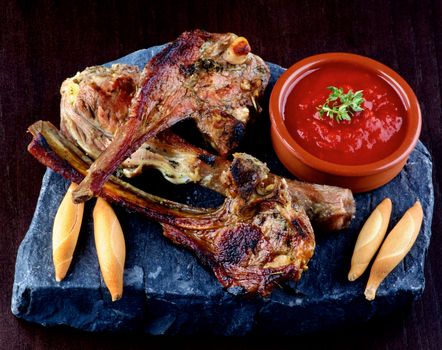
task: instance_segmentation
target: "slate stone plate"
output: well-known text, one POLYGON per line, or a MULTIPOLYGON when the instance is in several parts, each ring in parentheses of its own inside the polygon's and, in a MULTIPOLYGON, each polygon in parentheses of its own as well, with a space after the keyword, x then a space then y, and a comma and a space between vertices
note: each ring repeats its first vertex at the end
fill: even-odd
MULTIPOLYGON (((290 283, 282 289, 275 290, 269 298, 235 296, 225 291, 211 272, 202 266, 192 254, 168 242, 162 235, 160 226, 136 214, 130 214, 116 208, 125 234, 127 253, 124 281, 124 295, 121 300, 113 303, 101 277, 93 240, 91 211, 93 203, 87 203, 81 234, 73 262, 66 279, 60 283, 55 282, 51 253, 51 233, 54 215, 69 184, 62 178, 48 169, 44 176, 40 195, 31 225, 18 251, 12 301, 12 312, 18 317, 47 326, 65 325, 89 331, 137 330, 152 334, 171 334, 208 333, 228 335, 261 334, 297 334, 367 320, 376 315, 387 314, 420 296, 424 288, 424 260, 430 240, 434 198, 433 193, 431 156, 423 144, 419 142, 402 172, 387 185, 370 193, 356 196, 357 214, 349 229, 333 234, 317 234, 317 247, 308 269, 299 283, 290 283), (425 219, 419 236, 410 253, 382 284, 374 302, 366 302, 363 295, 367 274, 351 284, 346 278, 352 252, 359 229, 370 212, 387 195, 393 202, 392 224, 396 222, 407 208, 418 198, 423 205, 425 219)), ((137 184, 149 191, 175 200, 201 206, 217 206, 223 201, 220 195, 195 185, 174 186, 163 180, 159 174, 154 171, 137 180, 137 184)), ((266 162, 273 172, 289 177, 290 175, 279 162, 271 147, 268 115, 264 112, 250 128, 241 149, 266 162)), ((163 46, 159 46, 144 50, 140 50, 117 61, 142 66, 163 46)), ((262 110, 267 111, 268 92, 285 69, 270 63, 272 76, 262 110)))

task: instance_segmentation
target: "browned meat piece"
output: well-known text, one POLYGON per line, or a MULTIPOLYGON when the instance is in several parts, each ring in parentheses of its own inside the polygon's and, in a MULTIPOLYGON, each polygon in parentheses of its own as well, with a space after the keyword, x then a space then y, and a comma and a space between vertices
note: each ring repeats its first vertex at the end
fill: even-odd
POLYGON ((224 155, 237 144, 237 137, 242 135, 244 127, 243 121, 248 121, 248 107, 255 105, 255 98, 262 94, 268 82, 270 73, 267 66, 258 56, 251 54, 246 40, 231 33, 223 34, 214 34, 197 30, 184 33, 151 60, 144 68, 137 91, 131 103, 128 120, 116 130, 114 139, 89 169, 88 174, 73 194, 75 201, 83 201, 98 193, 110 174, 131 154, 135 151, 146 141, 181 120, 188 118, 193 118, 218 150, 224 155))
MULTIPOLYGON (((91 158, 96 159, 109 145, 112 141, 116 130, 127 120, 130 103, 141 73, 136 67, 119 64, 108 68, 102 66, 90 67, 63 82, 61 89, 60 128, 65 137, 79 145, 91 158)), ((194 151, 189 151, 190 145, 175 149, 169 145, 165 150, 163 142, 158 142, 155 137, 145 143, 121 164, 121 170, 126 177, 131 177, 139 174, 144 166, 158 167, 167 179, 175 184, 198 181, 198 159, 194 151)))
POLYGON ((134 95, 140 76, 140 72, 137 67, 121 64, 117 64, 109 68, 101 66, 88 67, 84 71, 77 73, 74 77, 66 79, 63 83, 60 90, 61 95, 60 112, 60 128, 63 134, 72 141, 77 143, 86 152, 95 159, 106 149, 111 142, 116 131, 127 119, 129 106, 134 95))
MULTIPOLYGON (((159 221, 163 224, 165 235, 177 244, 182 245, 194 252, 200 259, 211 267, 221 284, 235 292, 239 289, 244 292, 268 295, 274 287, 287 280, 298 280, 301 276, 314 252, 315 242, 312 228, 304 210, 293 203, 285 180, 271 174, 265 165, 249 155, 239 153, 234 155, 234 159, 231 165, 221 176, 224 182, 228 184, 231 195, 220 208, 214 210, 196 209, 147 194, 114 177, 110 177, 100 195, 109 200, 145 214, 149 218, 159 221)), ((57 129, 47 122, 38 122, 29 128, 34 137, 28 149, 40 162, 72 181, 77 182, 86 174, 90 161, 82 152, 60 134, 57 129)))
POLYGON ((222 176, 230 189, 231 197, 227 202, 231 204, 227 226, 220 229, 200 231, 164 225, 164 234, 177 244, 184 245, 212 267, 219 281, 227 288, 241 287, 250 292, 257 292, 265 296, 281 279, 299 280, 313 253, 315 244, 313 230, 303 209, 293 203, 285 180, 271 174, 265 165, 249 155, 243 154, 236 154, 228 172, 223 172, 222 176))
MULTIPOLYGON (((139 76, 137 68, 124 65, 115 65, 110 68, 100 67, 91 67, 64 82, 61 89, 61 128, 65 136, 76 143, 95 160, 111 142, 116 128, 126 120, 130 101, 130 95, 135 89, 139 76)), ((220 180, 220 175, 230 166, 230 162, 189 144, 168 130, 147 141, 127 159, 122 164, 121 169, 125 176, 130 177, 140 173, 144 165, 153 167, 161 171, 165 178, 173 183, 196 182, 229 197, 229 192, 225 182, 220 180)), ((286 179, 293 201, 305 209, 316 229, 327 231, 339 230, 347 226, 355 211, 353 196, 350 190, 329 186, 317 185, 286 179)))

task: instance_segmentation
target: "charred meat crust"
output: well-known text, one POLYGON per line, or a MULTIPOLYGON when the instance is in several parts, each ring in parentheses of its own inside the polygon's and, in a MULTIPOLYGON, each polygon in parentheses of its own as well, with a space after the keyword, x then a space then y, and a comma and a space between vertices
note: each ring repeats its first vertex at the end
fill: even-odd
POLYGON ((307 231, 303 225, 298 218, 296 218, 292 220, 291 223, 295 229, 300 235, 300 236, 304 238, 305 237, 308 235, 307 231))
POLYGON ((231 175, 236 187, 239 189, 240 196, 244 199, 248 199, 251 195, 256 187, 256 183, 259 178, 258 174, 256 173, 255 169, 246 166, 245 162, 240 162, 234 161, 231 166, 231 175))
POLYGON ((226 229, 220 236, 217 243, 217 247, 216 260, 221 264, 239 264, 248 256, 250 251, 254 253, 261 236, 261 231, 257 226, 253 225, 240 224, 233 229, 226 229))
POLYGON ((215 164, 216 156, 212 155, 204 154, 200 154, 202 155, 198 155, 198 159, 199 159, 208 165, 213 165, 215 164))
POLYGON ((236 148, 239 144, 239 143, 243 138, 245 134, 246 130, 246 128, 244 124, 240 122, 237 122, 234 127, 230 138, 227 143, 230 149, 232 149, 236 148))

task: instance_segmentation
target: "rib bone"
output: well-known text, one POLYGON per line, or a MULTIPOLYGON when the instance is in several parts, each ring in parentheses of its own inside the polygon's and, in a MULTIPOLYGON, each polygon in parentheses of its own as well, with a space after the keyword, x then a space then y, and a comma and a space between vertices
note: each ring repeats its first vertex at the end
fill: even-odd
MULTIPOLYGON (((269 294, 274 287, 287 280, 299 280, 313 254, 315 242, 312 228, 304 210, 293 203, 285 180, 271 174, 265 165, 251 156, 239 153, 234 155, 234 159, 229 169, 222 173, 223 181, 228 182, 231 195, 219 208, 211 210, 194 208, 150 195, 112 176, 102 189, 100 196, 108 200, 140 213, 163 224, 165 236, 191 250, 205 263, 211 267, 221 284, 232 291, 240 290, 249 293, 269 294)), ((91 161, 75 146, 61 135, 56 128, 49 123, 40 121, 28 128, 34 137, 28 148, 29 152, 41 162, 71 181, 79 182, 86 173, 91 161)))

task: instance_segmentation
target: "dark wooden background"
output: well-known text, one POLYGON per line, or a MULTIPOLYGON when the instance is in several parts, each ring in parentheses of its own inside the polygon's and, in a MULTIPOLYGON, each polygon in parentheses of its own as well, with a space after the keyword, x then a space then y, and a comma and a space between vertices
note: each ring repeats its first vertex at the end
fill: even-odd
POLYGON ((442 3, 425 1, 410 2, 406 1, 229 1, 105 1, 96 3, 89 1, 0 1, 0 139, 1 179, 0 202, 0 349, 64 349, 140 347, 162 348, 168 345, 197 349, 235 347, 243 348, 294 347, 304 348, 316 345, 329 348, 442 349, 441 305, 442 297, 442 227, 441 214, 442 136, 441 110, 442 50, 442 3), (47 119, 58 124, 59 86, 64 79, 87 66, 106 62, 136 50, 172 40, 186 29, 201 28, 215 32, 231 31, 246 36, 255 52, 267 60, 286 66, 307 56, 323 52, 344 51, 362 54, 381 61, 399 72, 414 89, 421 103, 423 118, 422 140, 434 156, 434 179, 436 199, 432 241, 426 263, 426 289, 421 299, 408 308, 389 318, 330 332, 289 339, 266 339, 155 338, 135 335, 89 334, 65 328, 44 328, 18 320, 10 312, 10 302, 16 252, 31 220, 44 170, 25 150, 30 138, 26 133, 27 126, 37 119, 47 119))

